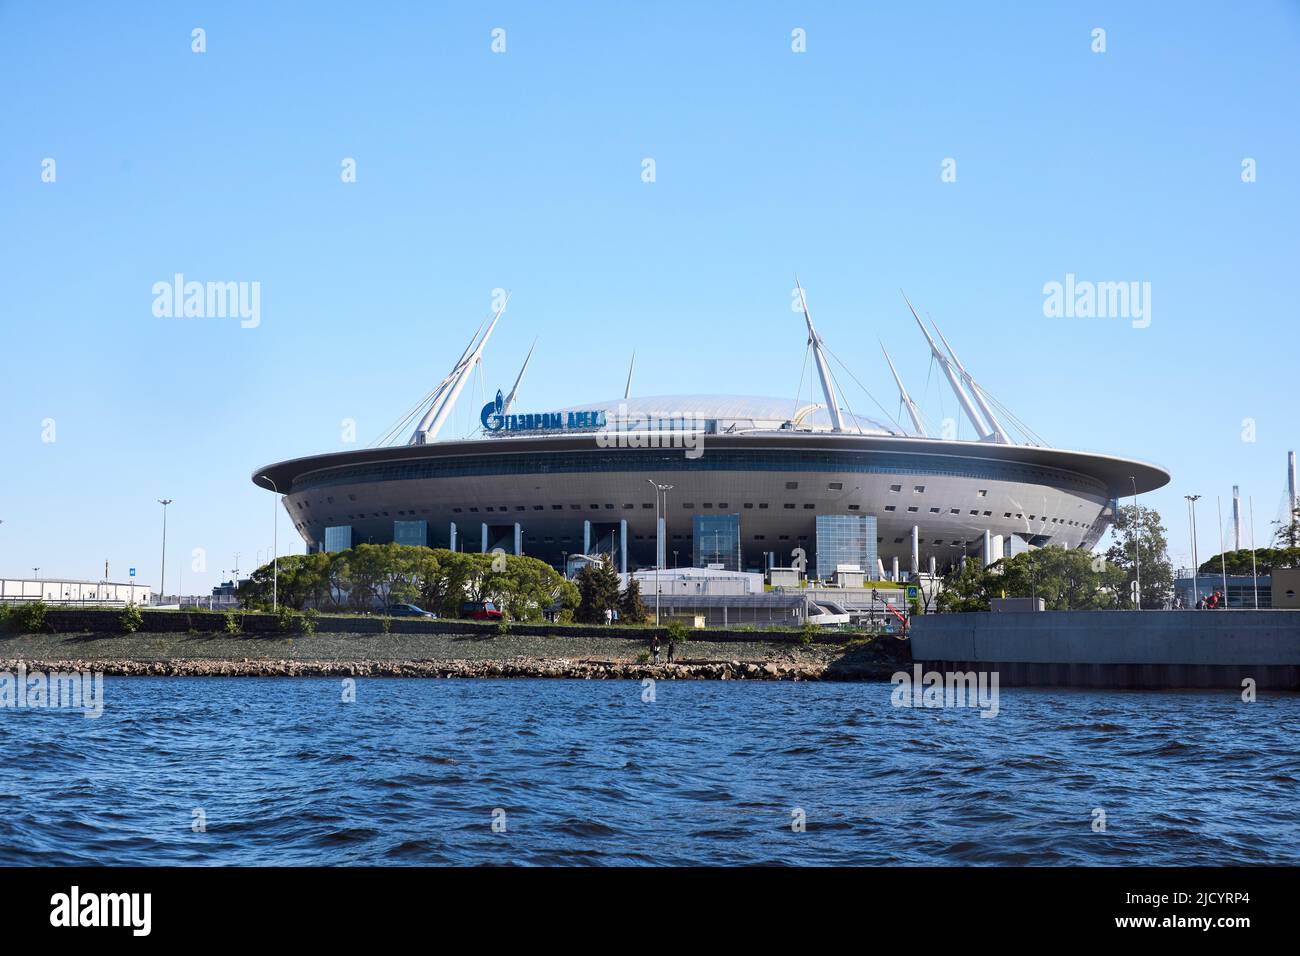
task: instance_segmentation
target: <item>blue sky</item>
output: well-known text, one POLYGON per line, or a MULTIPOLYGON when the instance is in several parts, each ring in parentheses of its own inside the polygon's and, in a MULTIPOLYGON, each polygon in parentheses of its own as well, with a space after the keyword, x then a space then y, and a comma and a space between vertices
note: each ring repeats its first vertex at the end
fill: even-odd
MULTIPOLYGON (((1188 555, 1185 493, 1200 493, 1201 555, 1217 552, 1213 497, 1253 494, 1260 544, 1283 503, 1285 450, 1299 445, 1295 307, 1300 201, 1300 4, 1262 0, 1249 4, 622 4, 132 4, 0 2, 0 449, 0 574, 84 577, 158 576, 161 497, 170 497, 168 589, 207 590, 241 551, 245 570, 270 550, 272 500, 248 479, 255 467, 289 457, 344 448, 343 421, 355 420, 359 445, 375 439, 446 372, 501 287, 514 296, 451 432, 468 430, 482 390, 508 387, 531 341, 540 339, 520 404, 547 410, 620 395, 631 350, 637 349, 636 393, 731 392, 795 397, 806 343, 789 294, 797 270, 825 341, 893 415, 899 408, 876 339, 881 337, 931 420, 955 413, 897 290, 934 316, 977 379, 1053 444, 1154 460, 1174 472, 1173 485, 1146 500, 1164 513, 1175 559, 1188 555), (260 282, 261 322, 154 316, 152 285, 179 273, 199 281, 260 282), (1070 274, 1093 281, 1150 282, 1152 321, 1044 317, 1043 285, 1070 274), (191 52, 192 28, 206 30, 206 53, 191 52), (792 29, 806 30, 806 53, 791 52, 792 29), (343 159, 356 160, 357 182, 341 182, 343 159), (1241 182, 1244 158, 1256 160, 1257 182, 1241 182), (492 53, 492 29, 505 29, 506 52, 492 53), (192 571, 193 548, 205 549, 207 572, 192 571), (1091 51, 1096 27, 1106 29, 1106 52, 1091 51), (940 181, 946 158, 956 160, 956 182, 940 181), (643 159, 655 160, 655 182, 642 182, 643 159), (42 182, 44 159, 55 159, 55 182, 42 182)), ((871 400, 839 373, 854 411, 880 415, 871 400)), ((280 520, 281 552, 302 551, 290 522, 280 520)))

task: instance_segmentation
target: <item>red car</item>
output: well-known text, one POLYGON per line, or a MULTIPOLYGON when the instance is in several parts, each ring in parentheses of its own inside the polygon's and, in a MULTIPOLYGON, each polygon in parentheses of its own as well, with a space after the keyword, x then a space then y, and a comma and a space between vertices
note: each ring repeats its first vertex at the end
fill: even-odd
POLYGON ((461 605, 460 614, 461 618, 468 618, 478 620, 500 620, 503 616, 502 612, 490 601, 480 601, 478 602, 466 602, 461 605))

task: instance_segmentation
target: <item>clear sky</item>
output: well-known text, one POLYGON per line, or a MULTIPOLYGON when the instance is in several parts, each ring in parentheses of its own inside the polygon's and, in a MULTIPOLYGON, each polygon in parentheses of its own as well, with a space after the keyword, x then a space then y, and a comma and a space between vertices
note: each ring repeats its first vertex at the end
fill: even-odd
MULTIPOLYGON (((205 591, 238 561, 245 570, 270 551, 273 499, 249 480, 267 462, 370 443, 447 372, 501 287, 514 295, 450 433, 467 431, 484 394, 509 385, 531 341, 540 340, 519 403, 543 411, 621 395, 630 352, 637 350, 636 394, 716 392, 796 396, 806 339, 789 297, 797 270, 826 343, 893 415, 899 406, 876 340, 882 339, 931 420, 955 414, 898 290, 934 316, 977 379, 1054 445, 1150 459, 1173 471, 1173 485, 1147 498, 1165 517, 1176 562, 1189 553, 1184 493, 1198 493, 1202 557, 1218 551, 1214 496, 1253 495, 1260 544, 1283 506, 1285 451, 1300 445, 1296 291, 1300 270, 1300 6, 1294 2, 973 4, 423 3, 0 3, 0 574, 78 577, 124 579, 129 566, 157 586, 162 496, 175 499, 169 510, 168 590, 205 591), (260 282, 260 320, 155 317, 153 285, 179 273, 194 281, 260 282), (1091 281, 1151 283, 1149 320, 1045 316, 1043 286, 1070 274, 1091 281), (206 30, 206 53, 192 52, 194 27, 206 30), (794 29, 806 31, 806 53, 791 50, 794 29), (342 182, 344 160, 355 160, 356 182, 342 182)), ((853 410, 883 416, 840 371, 853 410)), ((280 551, 301 552, 302 542, 282 515, 280 551)))

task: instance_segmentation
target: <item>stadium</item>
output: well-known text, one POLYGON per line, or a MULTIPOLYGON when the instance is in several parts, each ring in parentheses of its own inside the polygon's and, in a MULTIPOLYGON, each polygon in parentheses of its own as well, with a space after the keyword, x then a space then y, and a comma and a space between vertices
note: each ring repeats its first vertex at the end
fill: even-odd
POLYGON ((341 550, 367 541, 526 554, 559 567, 583 556, 606 555, 623 571, 675 566, 750 571, 793 566, 823 580, 851 567, 890 580, 948 567, 966 555, 990 561, 1041 546, 1092 548, 1112 522, 1118 498, 1154 490, 1170 480, 1159 466, 1124 458, 1048 447, 976 381, 935 326, 942 348, 912 308, 934 360, 977 439, 936 438, 885 353, 910 429, 847 411, 800 287, 798 294, 821 401, 726 395, 632 396, 631 371, 623 398, 526 412, 516 404, 527 361, 508 395, 497 394, 480 412, 481 430, 463 441, 437 439, 506 308, 504 302, 476 332, 451 371, 389 434, 389 441, 416 422, 406 442, 277 462, 254 472, 253 482, 280 495, 308 551, 341 550))

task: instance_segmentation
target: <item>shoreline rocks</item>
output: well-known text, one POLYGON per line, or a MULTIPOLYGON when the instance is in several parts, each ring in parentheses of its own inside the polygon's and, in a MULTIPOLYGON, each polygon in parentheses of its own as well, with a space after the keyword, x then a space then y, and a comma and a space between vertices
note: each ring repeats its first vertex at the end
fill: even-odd
POLYGON ((164 660, 115 659, 12 659, 0 661, 0 671, 12 671, 22 662, 29 672, 80 671, 100 672, 108 676, 149 677, 378 677, 453 678, 545 678, 599 680, 766 680, 787 681, 854 680, 888 680, 897 665, 873 662, 844 667, 843 662, 773 660, 761 662, 723 661, 689 661, 658 665, 615 660, 522 657, 496 660, 381 660, 199 659, 176 658, 164 660))

